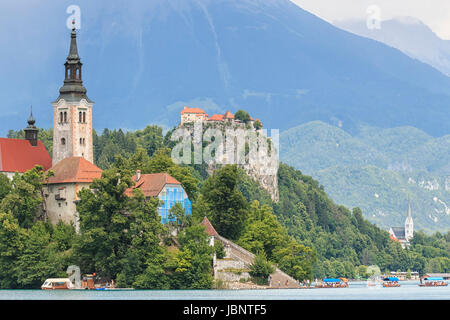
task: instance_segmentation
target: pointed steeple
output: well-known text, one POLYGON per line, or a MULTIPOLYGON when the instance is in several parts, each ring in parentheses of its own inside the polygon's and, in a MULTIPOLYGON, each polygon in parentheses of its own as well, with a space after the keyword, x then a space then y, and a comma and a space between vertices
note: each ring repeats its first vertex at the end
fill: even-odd
MULTIPOLYGON (((69 53, 67 60, 77 60, 79 63, 80 59, 80 58, 78 54, 77 44, 76 37, 76 30, 74 26, 71 32, 71 41, 69 53)), ((73 23, 73 25, 75 21, 74 19, 73 23)))
POLYGON ((411 213, 410 197, 408 195, 408 210, 407 217, 405 220, 405 237, 408 241, 413 238, 414 230, 414 225, 411 213))
POLYGON ((74 24, 76 23, 73 20, 73 27, 71 33, 71 39, 69 51, 65 64, 65 76, 64 85, 60 89, 60 95, 55 102, 61 99, 65 99, 67 101, 79 101, 84 98, 87 102, 92 102, 86 95, 87 89, 83 86, 82 77, 82 65, 80 57, 78 53, 77 42, 77 35, 74 24))
POLYGON ((410 198, 408 195, 408 213, 407 217, 409 218, 413 218, 411 216, 411 209, 410 202, 410 198))
POLYGON ((31 105, 30 116, 27 122, 28 124, 28 126, 24 129, 25 133, 25 139, 29 141, 32 146, 37 146, 38 136, 39 129, 35 126, 35 120, 32 113, 32 107, 31 105))

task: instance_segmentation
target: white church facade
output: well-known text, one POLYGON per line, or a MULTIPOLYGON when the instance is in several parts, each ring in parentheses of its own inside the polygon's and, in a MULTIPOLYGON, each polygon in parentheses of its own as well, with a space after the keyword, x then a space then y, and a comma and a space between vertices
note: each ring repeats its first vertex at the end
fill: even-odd
POLYGON ((403 248, 405 248, 410 245, 410 241, 413 237, 414 231, 414 225, 411 213, 411 207, 409 199, 408 201, 408 210, 406 219, 403 227, 391 227, 389 231, 390 237, 395 241, 399 241, 403 248))

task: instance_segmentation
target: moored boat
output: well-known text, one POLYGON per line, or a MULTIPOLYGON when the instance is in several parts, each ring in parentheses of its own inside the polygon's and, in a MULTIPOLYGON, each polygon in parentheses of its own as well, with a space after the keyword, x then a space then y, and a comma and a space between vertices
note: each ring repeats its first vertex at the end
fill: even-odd
POLYGON ((399 279, 396 277, 387 277, 383 279, 383 287, 400 287, 399 279))
POLYGON ((424 287, 433 287, 446 286, 449 284, 441 277, 426 277, 422 279, 421 280, 419 286, 424 287))
POLYGON ((348 287, 348 280, 344 278, 326 278, 320 283, 316 284, 315 288, 343 288, 348 287))
POLYGON ((65 290, 74 289, 74 287, 70 279, 68 278, 50 278, 45 280, 41 287, 42 290, 65 290))

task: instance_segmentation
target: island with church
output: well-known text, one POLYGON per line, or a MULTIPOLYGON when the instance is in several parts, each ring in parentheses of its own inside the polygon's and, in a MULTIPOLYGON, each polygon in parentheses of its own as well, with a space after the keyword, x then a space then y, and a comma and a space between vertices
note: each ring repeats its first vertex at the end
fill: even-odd
POLYGON ((446 241, 439 235, 429 235, 413 229, 413 212, 409 203, 404 227, 392 227, 388 232, 366 221, 360 208, 349 209, 333 202, 314 179, 281 162, 274 175, 260 175, 258 170, 264 163, 255 165, 230 163, 189 165, 175 163, 170 155, 176 143, 172 136, 179 127, 190 130, 200 121, 206 128, 240 128, 263 134, 262 122, 242 109, 210 116, 201 108, 194 106, 181 108, 179 125, 165 132, 155 124, 134 132, 107 129, 100 135, 93 128, 93 102, 88 96, 83 81, 82 63, 77 49, 77 33, 74 27, 70 34, 69 53, 64 64, 64 82, 56 99, 52 102, 53 130, 37 129, 36 120, 41 116, 31 111, 26 128, 20 132, 12 132, 9 138, 0 138, 0 288, 39 288, 48 279, 66 279, 68 266, 77 266, 86 279, 94 278, 92 288, 187 289, 292 288, 311 288, 322 279, 369 279, 369 266, 377 265, 385 277, 404 274, 404 280, 441 273, 447 278, 450 259, 440 244, 446 241), (427 255, 428 249, 433 250, 433 255, 427 255))

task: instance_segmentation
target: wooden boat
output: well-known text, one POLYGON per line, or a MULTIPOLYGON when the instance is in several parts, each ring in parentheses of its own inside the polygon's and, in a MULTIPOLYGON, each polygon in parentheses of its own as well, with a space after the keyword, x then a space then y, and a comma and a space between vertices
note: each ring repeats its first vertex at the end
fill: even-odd
POLYGON ((316 288, 344 288, 348 287, 348 280, 344 278, 326 278, 320 283, 315 285, 316 288))
POLYGON ((431 287, 448 286, 448 283, 441 277, 425 277, 427 278, 423 278, 423 283, 421 278, 421 283, 418 285, 421 287, 431 287))
POLYGON ((396 277, 388 277, 383 279, 383 287, 400 287, 399 279, 396 277))
POLYGON ((69 278, 50 278, 45 280, 45 281, 41 287, 42 290, 67 290, 72 289, 74 288, 72 283, 69 278))

